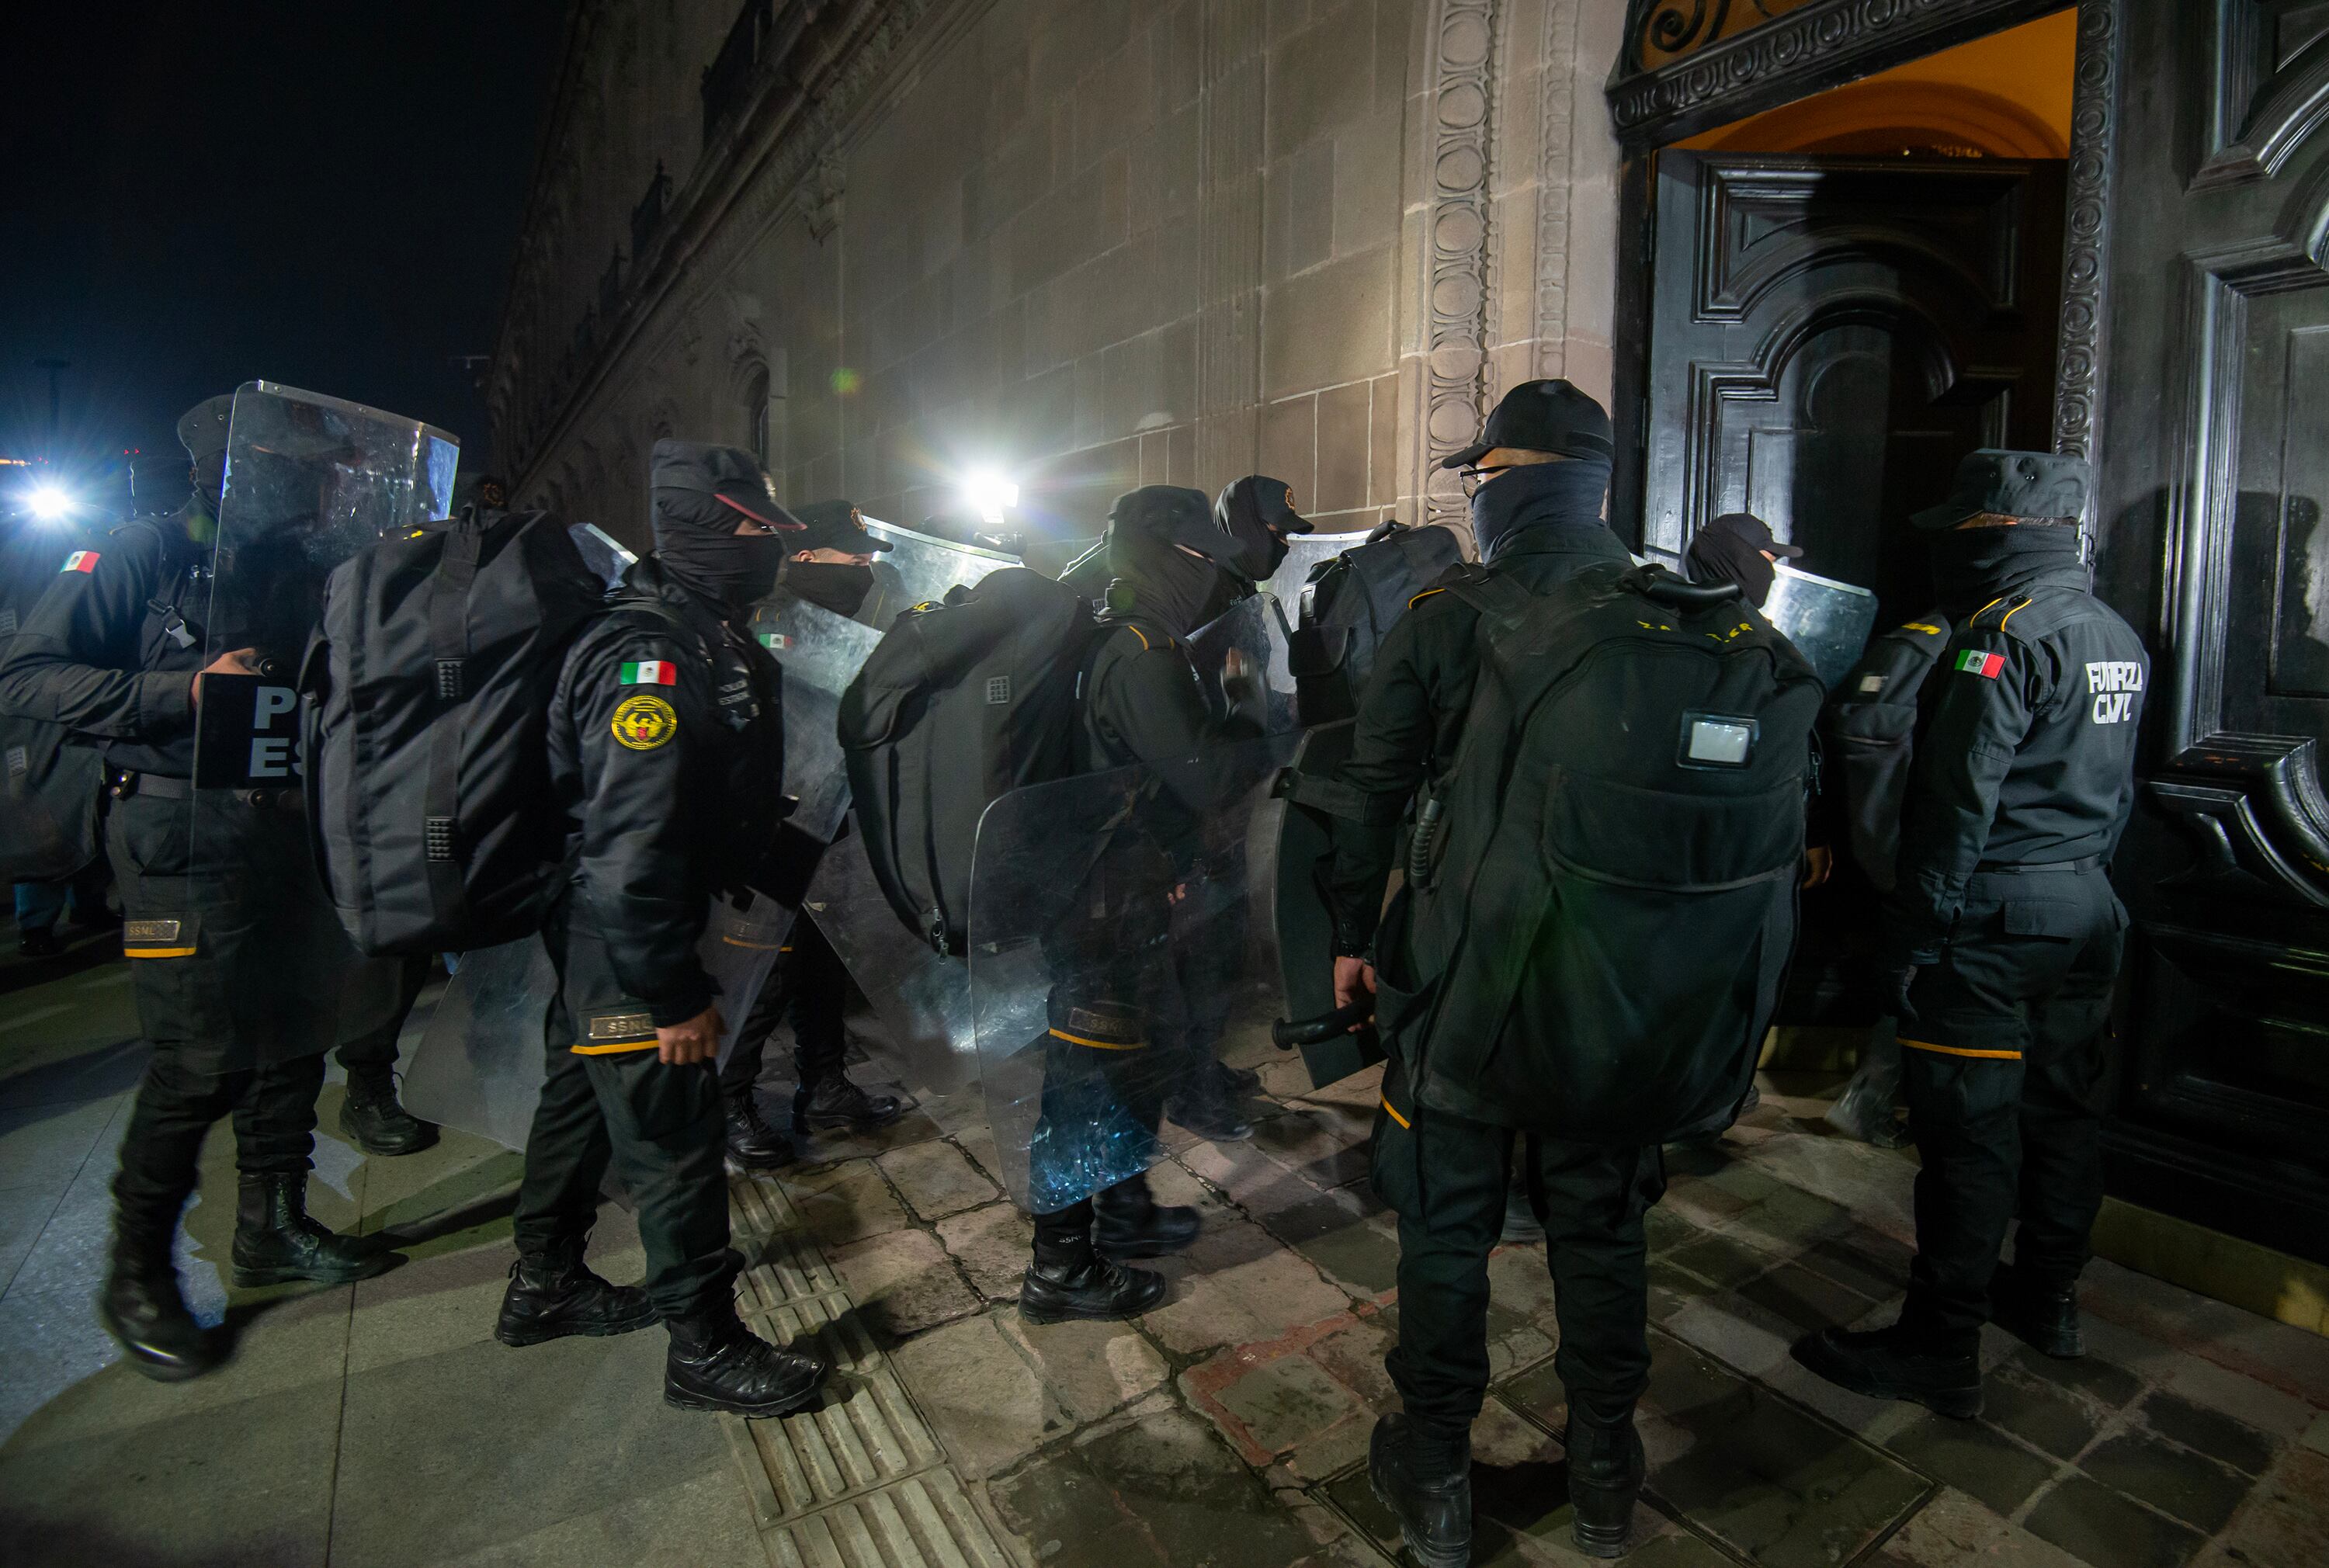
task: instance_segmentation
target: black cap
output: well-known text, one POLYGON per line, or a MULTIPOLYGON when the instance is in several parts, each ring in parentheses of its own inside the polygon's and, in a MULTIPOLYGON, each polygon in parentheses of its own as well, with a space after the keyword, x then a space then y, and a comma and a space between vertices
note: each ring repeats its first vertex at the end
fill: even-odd
POLYGON ((1188 546, 1211 559, 1223 550, 1228 542, 1215 525, 1211 502, 1202 492, 1187 487, 1158 484, 1143 486, 1119 494, 1110 508, 1108 531, 1143 534, 1169 544, 1188 546))
POLYGON ((2079 518, 2085 511, 2090 479, 2089 465, 2082 458, 2050 453, 1999 449, 1979 449, 1967 455, 1957 465, 1949 495, 1941 504, 1913 513, 1910 520, 1918 529, 1937 530, 1953 528, 1979 514, 1989 513, 2016 518, 2079 518))
POLYGON ((708 493, 743 516, 769 528, 788 531, 800 530, 803 527, 777 500, 773 482, 764 467, 750 453, 740 448, 665 438, 656 441, 651 454, 651 490, 708 493))
POLYGON ((453 510, 457 512, 470 505, 495 511, 508 509, 509 501, 506 484, 499 476, 491 474, 462 471, 457 477, 452 500, 453 510))
POLYGON ((803 525, 805 531, 786 544, 788 550, 827 549, 853 554, 870 554, 891 549, 891 543, 865 531, 858 507, 845 498, 816 502, 790 509, 790 514, 803 525))
POLYGON ((1741 512, 1722 514, 1710 521, 1700 532, 1726 532, 1734 536, 1751 548, 1784 559, 1798 559, 1806 553, 1804 548, 1777 540, 1765 521, 1754 514, 1741 512))
POLYGON ((1598 401, 1567 380, 1555 379, 1526 381, 1510 390, 1488 418, 1477 443, 1441 461, 1441 468, 1467 467, 1491 449, 1501 447, 1551 453, 1570 457, 1613 461, 1614 449, 1609 416, 1598 401))
POLYGON ((227 448, 233 399, 229 393, 204 399, 187 411, 177 424, 177 436, 190 458, 196 462, 222 454, 227 448))

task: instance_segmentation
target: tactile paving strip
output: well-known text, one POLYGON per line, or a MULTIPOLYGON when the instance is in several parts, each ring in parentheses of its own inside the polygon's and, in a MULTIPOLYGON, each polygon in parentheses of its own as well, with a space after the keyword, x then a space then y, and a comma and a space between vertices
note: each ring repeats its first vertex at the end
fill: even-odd
POLYGON ((1008 1568, 1011 1562, 951 1471, 938 1469, 894 1484, 767 1534, 764 1538, 776 1568, 1008 1568))

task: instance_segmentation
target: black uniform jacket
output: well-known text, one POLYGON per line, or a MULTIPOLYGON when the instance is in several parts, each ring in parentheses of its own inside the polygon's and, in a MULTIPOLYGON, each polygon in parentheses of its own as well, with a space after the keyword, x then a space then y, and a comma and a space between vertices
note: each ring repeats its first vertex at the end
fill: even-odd
POLYGON ((2134 796, 2133 764, 2150 667, 2144 645, 2124 620, 2089 591, 2087 568, 2059 559, 2003 582, 2001 594, 1957 629, 1930 678, 1931 717, 1919 741, 1903 812, 1897 882, 1890 906, 1896 940, 1914 960, 1928 962, 1954 926, 1964 902, 1966 880, 1979 869, 2109 860, 2130 813, 2134 796))
POLYGON ((98 747, 111 767, 189 779, 193 772, 194 716, 191 677, 207 662, 200 619, 208 610, 211 556, 208 517, 190 507, 170 515, 134 519, 84 549, 61 544, 52 580, 24 619, 0 665, 0 709, 66 728, 79 742, 98 747))
MULTIPOLYGON (((1478 669, 1477 614, 1458 596, 1435 586, 1417 596, 1383 640, 1361 700, 1349 759, 1336 776, 1377 801, 1366 822, 1335 821, 1334 865, 1328 890, 1338 955, 1362 956, 1372 945, 1397 846, 1400 809, 1419 788, 1443 776, 1453 763, 1478 669)), ((1598 562, 1630 563, 1630 554, 1611 530, 1602 523, 1546 522, 1524 527, 1506 538, 1491 568, 1542 595, 1598 562)))
POLYGON ((1095 772, 1141 765, 1156 768, 1164 786, 1140 817, 1147 832, 1183 870, 1197 858, 1202 818, 1220 804, 1221 775, 1188 761, 1259 736, 1259 726, 1219 718, 1210 704, 1186 642, 1146 615, 1104 612, 1100 617, 1101 631, 1084 673, 1078 771, 1095 772))
MULTIPOLYGON (((553 784, 567 816, 576 896, 570 905, 565 991, 580 1028, 599 1012, 644 1009, 656 1027, 680 1023, 704 1010, 717 992, 697 953, 712 895, 748 885, 759 874, 782 816, 780 673, 773 659, 662 573, 652 558, 631 568, 614 610, 588 625, 569 653, 553 699, 548 743, 553 784)), ((605 1038, 608 1048, 654 1042, 646 1040, 605 1038)))

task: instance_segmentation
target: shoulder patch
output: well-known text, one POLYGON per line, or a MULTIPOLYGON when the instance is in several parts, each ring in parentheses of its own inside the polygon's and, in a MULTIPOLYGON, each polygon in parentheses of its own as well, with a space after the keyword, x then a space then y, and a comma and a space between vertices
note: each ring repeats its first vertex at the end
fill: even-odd
POLYGON ((620 662, 618 674, 618 685, 652 685, 669 686, 677 683, 676 664, 669 661, 641 661, 620 662))
POLYGON ((83 549, 71 552, 65 559, 60 572, 93 573, 100 559, 100 552, 83 549))
POLYGON ((1904 624, 1901 630, 1930 635, 1942 635, 1942 627, 1925 623, 1913 622, 1904 624))
POLYGON ((622 699, 613 713, 610 728, 615 737, 624 747, 638 752, 660 747, 674 736, 678 728, 676 715, 671 704, 659 696, 638 694, 622 699))
POLYGON ((1997 678, 2004 663, 2004 655, 1977 649, 1966 649, 1959 653, 1953 667, 1956 671, 1994 680, 1997 678))

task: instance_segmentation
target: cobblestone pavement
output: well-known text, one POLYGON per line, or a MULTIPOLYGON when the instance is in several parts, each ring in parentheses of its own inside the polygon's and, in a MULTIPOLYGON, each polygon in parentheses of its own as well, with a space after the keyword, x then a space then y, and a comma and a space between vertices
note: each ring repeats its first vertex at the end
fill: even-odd
MULTIPOLYGON (((1356 1568, 1390 1563, 1396 1545, 1362 1473, 1368 1427, 1392 1399, 1381 1360, 1396 1324, 1394 1229, 1365 1183, 1372 1077, 1306 1094, 1298 1065, 1259 1047, 1244 1054, 1271 1091, 1250 1141, 1218 1147, 1179 1137, 1158 1195, 1205 1211, 1205 1236, 1169 1273, 1168 1302, 1135 1324, 1025 1328, 1012 1307, 1030 1233, 991 1177, 996 1163, 975 1095, 928 1101, 875 1138, 817 1141, 809 1165, 732 1183, 741 1309, 773 1336, 816 1336, 839 1368, 821 1408, 777 1423, 702 1419, 660 1404, 661 1334, 504 1350, 489 1335, 505 1268, 514 1155, 457 1134, 424 1156, 367 1160, 333 1137, 339 1090, 326 1089, 315 1207, 326 1221, 397 1236, 413 1263, 341 1291, 228 1292, 219 1283, 232 1207, 230 1139, 216 1138, 182 1256, 197 1306, 237 1332, 236 1359, 217 1376, 164 1388, 121 1368, 90 1320, 113 1146, 139 1060, 116 963, 0 994, 0 1533, 12 1563, 799 1564, 806 1568, 1356 1568)), ((1784 1352, 1803 1328, 1890 1318, 1908 1259, 1910 1160, 1829 1136, 1810 1083, 1782 1080, 1717 1147, 1669 1153, 1670 1195, 1653 1216, 1655 1371, 1643 1420, 1653 1474, 1630 1563, 1650 1568, 1721 1563, 2305 1568, 2329 1561, 2329 1342, 2102 1263, 2087 1281, 2091 1356, 2054 1364, 1993 1334, 1987 1413, 1969 1423, 1843 1394, 1803 1374, 1784 1352)), ((1494 1259, 1494 1390, 1475 1437, 1479 1564, 1570 1564, 1551 1298, 1540 1244, 1494 1259)), ((610 1205, 593 1243, 593 1263, 618 1280, 644 1270, 628 1218, 610 1205)))

